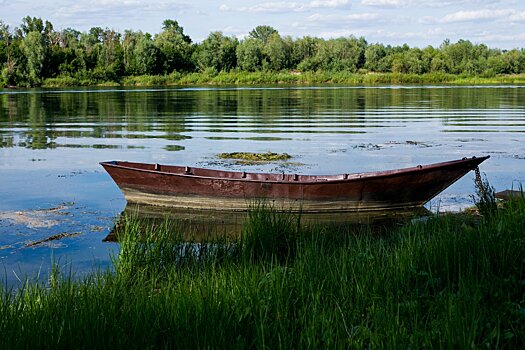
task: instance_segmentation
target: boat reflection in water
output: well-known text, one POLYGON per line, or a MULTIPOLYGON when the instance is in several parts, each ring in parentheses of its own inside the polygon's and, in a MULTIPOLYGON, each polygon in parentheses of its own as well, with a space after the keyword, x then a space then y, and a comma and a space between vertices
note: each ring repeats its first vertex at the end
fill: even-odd
POLYGON ((253 202, 251 205, 252 209, 246 212, 181 209, 159 206, 153 206, 145 204, 129 203, 117 219, 116 223, 113 229, 104 241, 118 241, 118 235, 123 233, 125 224, 131 222, 139 225, 144 232, 154 227, 168 223, 170 228, 174 230, 174 234, 180 235, 182 240, 189 242, 205 242, 223 239, 234 241, 240 238, 244 228, 249 225, 250 215, 262 210, 265 214, 288 215, 297 220, 303 227, 316 225, 327 226, 335 230, 343 230, 347 232, 357 231, 365 227, 372 232, 379 233, 384 232, 393 226, 398 226, 414 218, 430 215, 430 211, 423 207, 405 209, 365 212, 333 213, 306 213, 294 210, 284 210, 273 207, 272 203, 264 202, 253 202))

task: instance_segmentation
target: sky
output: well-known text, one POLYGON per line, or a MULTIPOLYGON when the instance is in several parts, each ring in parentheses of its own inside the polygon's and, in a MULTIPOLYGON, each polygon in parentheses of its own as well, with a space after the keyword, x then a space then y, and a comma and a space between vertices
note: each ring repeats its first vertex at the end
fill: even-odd
POLYGON ((439 46, 446 38, 454 42, 460 39, 469 40, 476 44, 483 43, 491 47, 504 49, 525 48, 525 0, 307 0, 303 1, 255 0, 89 0, 0 0, 0 19, 12 28, 20 25, 22 18, 28 15, 50 21, 56 30, 70 28, 85 31, 97 26, 122 32, 127 29, 155 34, 161 31, 163 19, 177 20, 194 42, 201 42, 211 31, 221 31, 225 34, 241 38, 258 25, 269 25, 278 30, 281 35, 289 35, 295 38, 306 36, 329 38, 353 35, 357 37, 363 36, 370 43, 377 43, 424 47, 428 45, 439 46))

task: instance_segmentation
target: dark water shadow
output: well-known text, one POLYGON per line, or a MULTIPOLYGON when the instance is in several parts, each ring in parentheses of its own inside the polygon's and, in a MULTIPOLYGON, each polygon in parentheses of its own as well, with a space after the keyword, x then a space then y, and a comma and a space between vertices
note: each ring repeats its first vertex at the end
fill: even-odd
MULTIPOLYGON (((130 219, 141 226, 144 230, 163 224, 168 220, 186 242, 205 242, 214 241, 218 239, 237 240, 241 237, 242 232, 249 219, 249 212, 239 212, 186 209, 182 210, 165 207, 140 204, 128 204, 118 217, 112 230, 103 240, 107 242, 117 242, 119 234, 123 233, 126 222, 130 219)), ((312 226, 319 225, 328 227, 332 230, 344 232, 362 232, 366 231, 375 234, 386 234, 395 226, 399 226, 416 218, 432 215, 430 211, 422 207, 403 210, 348 213, 305 213, 286 211, 282 214, 296 216, 303 226, 312 226)))

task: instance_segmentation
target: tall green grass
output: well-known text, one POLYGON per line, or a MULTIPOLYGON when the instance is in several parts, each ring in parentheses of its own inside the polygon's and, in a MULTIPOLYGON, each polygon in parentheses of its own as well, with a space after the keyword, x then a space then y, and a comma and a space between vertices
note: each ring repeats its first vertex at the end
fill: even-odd
POLYGON ((521 74, 513 75, 485 76, 470 76, 441 73, 412 74, 396 73, 354 73, 346 71, 335 72, 329 71, 306 72, 270 71, 247 72, 234 70, 230 72, 219 72, 211 71, 184 73, 174 72, 168 75, 155 75, 127 76, 117 81, 112 81, 92 75, 85 77, 60 76, 55 78, 48 78, 43 81, 42 86, 47 87, 96 86, 96 85, 111 86, 161 86, 184 85, 245 85, 268 84, 329 84, 364 85, 419 84, 444 84, 467 85, 506 84, 519 84, 525 82, 525 75, 521 74))
POLYGON ((465 214, 437 216, 426 221, 388 228, 389 234, 375 234, 365 226, 358 229, 315 225, 303 226, 294 214, 279 214, 264 206, 255 207, 246 222, 242 238, 235 242, 189 243, 183 239, 175 223, 167 221, 161 224, 144 228, 138 219, 130 218, 122 227, 120 255, 115 259, 115 272, 98 271, 81 280, 55 271, 51 283, 28 284, 18 291, 1 290, 0 295, 0 322, 1 346, 7 348, 123 348, 404 348, 522 348, 525 335, 525 200, 517 198, 483 219, 465 214))

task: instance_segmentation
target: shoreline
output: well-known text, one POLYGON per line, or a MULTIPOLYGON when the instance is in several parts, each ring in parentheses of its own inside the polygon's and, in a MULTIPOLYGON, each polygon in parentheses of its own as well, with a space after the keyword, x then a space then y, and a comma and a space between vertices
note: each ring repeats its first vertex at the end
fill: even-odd
POLYGON ((508 85, 525 84, 525 74, 503 75, 491 77, 469 76, 439 73, 431 73, 418 75, 414 74, 386 73, 369 73, 365 74, 344 72, 298 72, 294 71, 280 72, 221 72, 217 74, 199 73, 189 73, 185 74, 174 72, 168 75, 147 75, 123 77, 118 81, 98 81, 88 78, 80 78, 65 76, 45 79, 40 87, 47 88, 51 87, 112 86, 126 87, 139 86, 143 87, 154 86, 184 86, 207 85, 244 85, 275 84, 280 85, 345 84, 354 86, 408 85, 430 84, 463 85, 488 85, 497 84, 508 85))
POLYGON ((443 215, 374 233, 367 227, 302 226, 294 215, 279 215, 266 208, 255 209, 244 224, 240 239, 230 244, 223 236, 206 243, 186 242, 174 222, 166 220, 157 225, 142 226, 140 220, 126 216, 119 234, 121 248, 111 271, 99 269, 77 280, 72 272, 53 264, 46 281, 25 284, 20 290, 0 288, 0 329, 6 340, 6 347, 74 347, 81 343, 94 347, 170 347, 259 348, 360 347, 371 344, 379 348, 443 345, 450 347, 518 347, 524 341, 523 280, 525 248, 522 229, 525 204, 523 198, 515 198, 497 209, 486 211, 481 215, 443 215))

